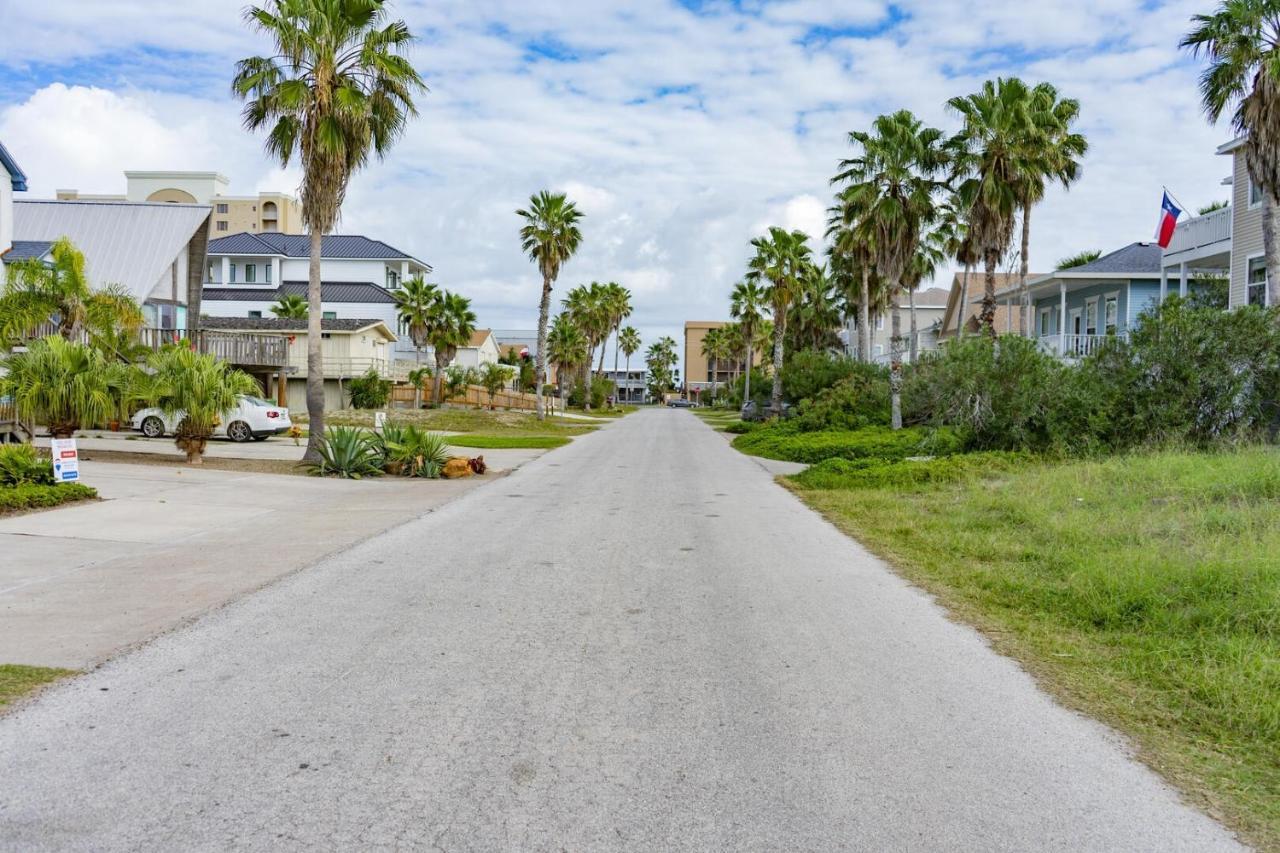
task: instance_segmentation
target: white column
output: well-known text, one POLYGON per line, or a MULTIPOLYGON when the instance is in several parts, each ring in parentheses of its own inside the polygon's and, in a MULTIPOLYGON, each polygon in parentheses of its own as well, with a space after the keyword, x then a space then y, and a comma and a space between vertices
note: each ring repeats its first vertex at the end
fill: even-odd
POLYGON ((1162 264, 1160 281, 1159 302, 1162 304, 1165 300, 1167 296, 1168 284, 1168 269, 1162 264))
POLYGON ((410 267, 408 261, 402 261, 400 275, 400 281, 402 284, 410 278, 410 267))
POLYGON ((281 280, 281 263, 279 257, 273 257, 271 260, 272 284, 277 287, 283 284, 281 280))
POLYGON ((1065 280, 1060 280, 1060 307, 1059 330, 1059 356, 1065 356, 1066 352, 1066 334, 1067 316, 1066 287, 1065 280))
POLYGON ((230 261, 229 257, 225 256, 221 258, 221 276, 220 283, 224 286, 229 283, 230 273, 230 261))
POLYGON ((1184 298, 1188 295, 1188 267, 1185 261, 1179 265, 1180 268, 1179 295, 1184 298))

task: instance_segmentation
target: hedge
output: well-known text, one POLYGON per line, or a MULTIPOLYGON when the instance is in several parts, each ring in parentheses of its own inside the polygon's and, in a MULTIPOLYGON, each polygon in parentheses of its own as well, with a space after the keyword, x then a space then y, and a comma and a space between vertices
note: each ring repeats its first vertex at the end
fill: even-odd
POLYGON ((98 494, 94 488, 75 483, 58 485, 44 485, 26 484, 14 487, 0 487, 0 514, 30 509, 54 507, 66 503, 97 498, 98 494))
POLYGON ((733 446, 744 453, 774 459, 814 464, 829 459, 848 459, 874 458, 892 460, 924 455, 948 455, 960 451, 961 441, 953 430, 946 428, 934 429, 915 427, 895 431, 887 427, 867 427, 862 429, 842 431, 797 432, 783 424, 743 434, 733 441, 733 446))
POLYGON ((889 460, 872 458, 850 459, 828 459, 790 478, 799 487, 809 489, 908 488, 915 486, 958 481, 969 477, 1011 470, 1025 464, 1033 458, 1029 454, 993 451, 920 459, 889 460))

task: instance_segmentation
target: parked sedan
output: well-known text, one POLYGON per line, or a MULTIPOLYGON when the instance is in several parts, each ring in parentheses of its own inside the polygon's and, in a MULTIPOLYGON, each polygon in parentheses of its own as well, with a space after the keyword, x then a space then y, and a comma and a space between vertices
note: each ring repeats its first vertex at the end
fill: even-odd
MULTIPOLYGON (((254 396, 240 395, 238 405, 221 416, 219 425, 213 431, 213 436, 224 436, 236 442, 259 441, 287 431, 292 427, 288 409, 254 396)), ((132 428, 151 438, 173 434, 185 415, 180 411, 169 417, 157 408, 148 408, 135 413, 131 420, 132 428)))
POLYGON ((679 398, 675 398, 667 402, 667 406, 671 408, 696 408, 700 405, 695 401, 679 398))

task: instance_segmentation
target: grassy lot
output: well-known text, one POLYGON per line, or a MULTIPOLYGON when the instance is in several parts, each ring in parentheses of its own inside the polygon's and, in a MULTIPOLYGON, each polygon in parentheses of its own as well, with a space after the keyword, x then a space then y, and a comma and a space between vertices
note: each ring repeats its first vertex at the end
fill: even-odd
POLYGON ((706 408, 692 409, 693 413, 717 431, 724 431, 730 426, 740 422, 739 413, 732 410, 722 410, 706 408))
POLYGON ((67 483, 58 485, 25 484, 21 485, 0 487, 0 516, 50 508, 74 502, 96 499, 98 495, 96 489, 77 483, 67 483))
POLYGON ((1008 464, 995 474, 969 474, 954 481, 887 484, 870 477, 859 487, 854 471, 833 490, 801 475, 789 483, 805 501, 897 566, 903 574, 938 596, 954 613, 985 631, 1000 650, 1018 658, 1064 701, 1130 734, 1145 760, 1213 814, 1221 817, 1261 848, 1280 849, 1280 495, 1280 451, 1255 449, 1236 453, 1166 453, 1077 462, 1008 464))
POLYGON ((72 670, 8 664, 0 664, 0 708, 42 686, 58 679, 74 674, 72 670))
POLYGON ((496 435, 467 434, 446 437, 451 446, 463 448, 498 449, 551 449, 563 446, 570 442, 570 438, 560 435, 496 435))
MULTIPOLYGON (((525 413, 454 408, 436 409, 396 409, 389 415, 389 419, 397 423, 416 425, 430 430, 512 436, 547 435, 574 436, 592 431, 596 425, 554 418, 539 422, 535 415, 525 413)), ((374 412, 369 410, 343 410, 327 413, 326 425, 334 425, 372 427, 374 412)), ((305 424, 305 413, 299 413, 294 421, 305 424)))
POLYGON ((604 418, 619 418, 637 411, 639 407, 632 405, 617 406, 612 409, 593 409, 590 411, 577 407, 568 407, 568 413, 593 417, 604 418))

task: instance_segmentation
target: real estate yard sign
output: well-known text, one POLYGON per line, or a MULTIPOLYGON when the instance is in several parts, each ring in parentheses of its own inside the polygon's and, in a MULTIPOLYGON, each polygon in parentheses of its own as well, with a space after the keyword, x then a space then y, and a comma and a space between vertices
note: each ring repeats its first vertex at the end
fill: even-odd
POLYGON ((78 465, 79 460, 75 439, 52 439, 51 444, 51 449, 55 481, 61 483, 77 482, 80 477, 78 465))

